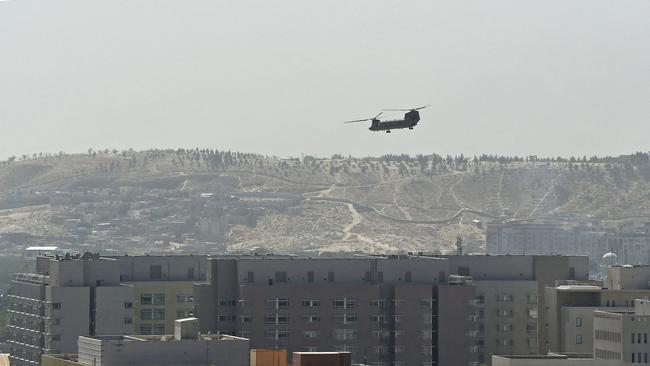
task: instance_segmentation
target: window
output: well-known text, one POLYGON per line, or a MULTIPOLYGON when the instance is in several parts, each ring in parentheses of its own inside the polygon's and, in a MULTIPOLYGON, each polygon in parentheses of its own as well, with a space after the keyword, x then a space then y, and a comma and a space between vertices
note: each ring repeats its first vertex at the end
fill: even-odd
POLYGON ((334 317, 335 322, 341 324, 351 324, 356 323, 357 319, 357 315, 355 314, 336 314, 334 317))
POLYGON ((51 306, 52 309, 61 309, 61 303, 52 303, 51 306))
POLYGON ((385 308, 387 305, 387 300, 385 299, 374 299, 376 300, 371 300, 370 303, 371 306, 377 306, 375 307, 385 308))
POLYGON ((177 303, 188 303, 194 301, 194 297, 190 295, 178 295, 176 296, 177 300, 177 303))
POLYGON ((313 339, 318 338, 320 334, 320 331, 311 330, 309 331, 304 331, 303 334, 304 338, 313 339))
POLYGON ((194 279, 195 277, 195 275, 194 268, 188 268, 187 273, 187 278, 190 279, 194 279))
POLYGON ((438 279, 438 283, 441 284, 446 284, 447 280, 446 276, 446 272, 444 271, 439 271, 438 279))
POLYGON ((631 343, 634 344, 635 342, 635 334, 633 333, 631 333, 631 343))
POLYGON ((133 318, 127 317, 126 319, 125 317, 123 323, 126 325, 134 323, 133 322, 133 318))
POLYGON ((582 327, 582 319, 583 321, 582 317, 576 317, 576 327, 582 327))
POLYGON ((512 324, 497 324, 496 327, 497 331, 500 332, 509 332, 513 331, 514 327, 512 324))
POLYGON ((335 272, 333 271, 329 271, 328 274, 328 282, 335 282, 335 272))
POLYGON ((377 274, 377 282, 381 282, 380 283, 384 281, 384 275, 383 271, 378 271, 377 274))
POLYGON ((582 335, 576 335, 576 344, 579 345, 583 344, 583 339, 582 335))
POLYGON ((150 279, 153 280, 162 279, 162 266, 160 265, 151 265, 149 269, 150 279))
POLYGON ((265 300, 265 307, 269 309, 281 309, 288 308, 289 306, 289 299, 281 298, 278 298, 274 299, 269 299, 265 300))
POLYGON ((178 319, 182 319, 192 317, 194 316, 194 314, 192 310, 177 310, 176 313, 176 318, 178 319))
POLYGON ((335 329, 334 332, 334 339, 338 341, 356 340, 358 334, 356 329, 335 329))
POLYGON ((384 315, 372 315, 371 314, 370 319, 373 322, 382 323, 386 322, 386 316, 384 315))
POLYGON ((220 306, 228 307, 232 307, 236 306, 236 300, 230 299, 218 299, 216 303, 220 306))
POLYGON ((241 331, 238 333, 239 337, 246 338, 251 338, 252 334, 252 332, 250 331, 241 331))
POLYGON ((308 271, 307 275, 307 279, 308 283, 313 283, 314 281, 314 271, 308 271))
POLYGON ((141 294, 140 299, 141 306, 142 305, 164 305, 165 303, 165 295, 163 294, 141 294))
POLYGON ((308 316, 303 316, 302 320, 309 323, 320 322, 321 319, 320 316, 316 316, 310 315, 308 316))
POLYGON ((153 304, 153 295, 151 294, 141 294, 140 299, 141 306, 142 305, 149 305, 153 304))
POLYGON ((458 267, 457 273, 461 276, 470 276, 470 271, 469 267, 458 267))
POLYGON ((320 307, 320 300, 303 300, 303 307, 320 307))
POLYGON ((265 318, 265 324, 273 325, 288 324, 289 320, 289 316, 275 314, 277 315, 266 315, 265 318))
POLYGON ((512 294, 503 293, 505 294, 497 294, 496 297, 496 301, 501 302, 511 302, 515 299, 514 298, 512 294))
POLYGON ((125 302, 124 304, 124 308, 129 309, 133 308, 133 303, 131 302, 125 302))
POLYGON ((288 339, 289 337, 289 331, 287 330, 279 330, 275 329, 277 330, 266 330, 264 336, 268 339, 281 340, 288 339))
POLYGON ((160 324, 144 324, 140 326, 140 334, 145 335, 163 335, 164 333, 164 325, 160 324))
POLYGON ((412 272, 410 271, 406 271, 405 274, 405 282, 409 283, 412 282, 412 272))
POLYGON ((246 316, 241 316, 241 322, 244 323, 249 323, 253 321, 253 317, 248 315, 246 316))
POLYGON ((275 282, 278 283, 283 283, 287 282, 287 272, 285 271, 279 271, 275 272, 275 282))
POLYGON ((335 308, 340 309, 354 309, 356 305, 356 300, 345 298, 338 298, 333 301, 333 304, 335 308))
POLYGON ((165 318, 165 309, 142 309, 140 313, 140 318, 143 320, 164 320, 165 318))
POLYGON ((60 341, 61 337, 59 336, 61 335, 55 334, 51 336, 51 340, 56 342, 59 341, 60 341))
POLYGON ((163 294, 154 294, 153 297, 153 304, 156 305, 164 305, 165 303, 165 295, 163 294))
POLYGON ((252 271, 248 271, 247 274, 247 282, 249 283, 253 283, 255 282, 254 277, 254 272, 252 271))
POLYGON ((537 324, 530 324, 530 323, 526 325, 526 328, 527 332, 537 332, 537 324))
POLYGON ((218 321, 221 322, 233 322, 236 320, 236 316, 232 315, 222 315, 218 316, 218 321))

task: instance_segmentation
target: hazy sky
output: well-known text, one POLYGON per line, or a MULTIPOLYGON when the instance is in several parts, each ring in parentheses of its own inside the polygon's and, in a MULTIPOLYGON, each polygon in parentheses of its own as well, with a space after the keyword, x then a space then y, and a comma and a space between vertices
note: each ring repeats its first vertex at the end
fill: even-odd
POLYGON ((0 0, 0 158, 34 152, 80 152, 91 148, 207 147, 264 153, 278 156, 340 153, 361 156, 389 153, 480 153, 558 155, 606 155, 650 150, 650 0, 609 1, 593 0, 532 1, 520 0, 463 1, 405 0, 249 1, 81 0, 40 1, 0 0), (415 131, 401 130, 388 134, 368 131, 366 124, 343 125, 342 121, 373 116, 382 108, 410 107, 431 104, 415 131))

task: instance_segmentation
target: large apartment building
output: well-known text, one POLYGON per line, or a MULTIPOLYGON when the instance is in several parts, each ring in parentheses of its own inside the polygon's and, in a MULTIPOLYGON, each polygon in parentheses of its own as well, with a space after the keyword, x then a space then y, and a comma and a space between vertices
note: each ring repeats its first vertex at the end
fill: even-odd
POLYGON ((604 283, 593 281, 588 282, 580 281, 564 281, 545 289, 546 296, 545 307, 546 319, 544 329, 547 335, 544 349, 549 352, 572 354, 591 354, 594 348, 595 320, 597 312, 603 318, 613 317, 602 313, 611 313, 626 314, 633 313, 636 299, 650 299, 650 266, 627 266, 613 266, 608 269, 607 277, 604 283))
POLYGON ((246 256, 237 258, 211 258, 207 283, 195 285, 196 311, 203 332, 222 332, 250 338, 254 348, 286 348, 292 351, 350 351, 354 361, 377 365, 475 365, 489 363, 491 354, 535 354, 545 342, 539 330, 544 321, 540 307, 543 302, 543 288, 558 280, 588 279, 588 262, 586 257, 534 256, 448 256, 442 257, 404 256, 338 258, 286 258, 246 256))
POLYGON ((13 274, 10 295, 10 328, 11 364, 15 366, 39 365, 42 353, 61 353, 76 352, 78 336, 100 334, 128 334, 132 333, 133 301, 131 289, 120 285, 118 261, 89 255, 82 258, 70 257, 43 259, 39 262, 40 273, 28 274, 13 274))
POLYGON ((159 335, 174 334, 174 320, 192 316, 194 307, 193 282, 207 279, 207 256, 137 256, 103 257, 87 254, 83 256, 38 257, 35 273, 14 274, 10 294, 10 320, 12 365, 38 365, 41 353, 63 353, 76 352, 78 336, 139 334, 146 335, 159 335))
POLYGON ((645 264, 650 263, 650 226, 630 227, 614 232, 591 226, 559 223, 533 223, 512 222, 508 223, 489 223, 486 230, 486 243, 487 253, 498 255, 504 254, 553 255, 585 255, 595 262, 600 262, 602 256, 611 251, 617 253, 619 263, 624 264, 645 264))

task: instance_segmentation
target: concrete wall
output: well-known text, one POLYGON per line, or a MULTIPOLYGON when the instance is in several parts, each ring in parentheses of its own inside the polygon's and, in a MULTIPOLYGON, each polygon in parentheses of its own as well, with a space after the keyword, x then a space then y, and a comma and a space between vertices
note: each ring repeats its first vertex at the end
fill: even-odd
MULTIPOLYGON (((475 314, 476 309, 471 302, 476 296, 476 287, 471 285, 440 285, 437 289, 437 326, 433 329, 436 333, 438 342, 436 349, 438 354, 438 365, 470 365, 478 360, 479 355, 478 348, 474 347, 480 334, 474 333, 477 323, 472 320, 471 316, 475 314)), ((405 365, 414 365, 414 362, 410 362, 405 365)), ((413 338, 405 342, 415 341, 413 338)))
POLYGON ((95 334, 104 335, 115 335, 134 334, 133 321, 134 316, 133 309, 125 307, 125 303, 133 303, 133 288, 122 286, 115 286, 111 287, 95 287, 96 305, 95 330, 95 334))
POLYGON ((44 354, 41 358, 41 366, 82 366, 81 363, 75 361, 76 357, 71 356, 67 357, 64 355, 50 355, 44 354))
POLYGON ((78 343, 79 347, 79 362, 88 366, 120 366, 129 365, 138 366, 181 365, 203 365, 236 366, 249 366, 249 342, 245 339, 217 340, 145 341, 130 340, 126 338, 99 338, 79 337, 78 343))
MULTIPOLYGON (((485 327, 483 332, 484 346, 480 349, 484 355, 497 354, 524 354, 537 353, 538 331, 538 285, 537 281, 476 281, 475 285, 477 294, 482 296, 485 304, 479 305, 479 310, 483 316, 479 321, 485 327), (536 330, 528 330, 529 324, 536 330), (502 342, 512 342, 508 346, 502 342)), ((484 356, 489 360, 489 356, 484 356)))
POLYGON ((188 281, 139 281, 137 282, 128 282, 127 284, 132 289, 133 297, 133 326, 135 334, 144 334, 140 332, 140 326, 144 324, 163 324, 165 328, 164 334, 174 334, 174 320, 181 318, 187 318, 189 315, 178 316, 178 311, 194 313, 194 301, 186 302, 179 302, 177 296, 194 296, 194 282, 188 281), (141 309, 164 309, 165 315, 165 320, 145 320, 141 318, 141 309), (141 294, 163 294, 165 298, 165 303, 161 305, 142 305, 141 300, 141 294))
POLYGON ((51 350, 55 353, 72 353, 76 352, 77 337, 81 335, 88 335, 90 328, 90 289, 87 287, 46 287, 46 297, 47 305, 46 314, 51 318, 50 325, 50 334, 45 341, 45 348, 51 350), (60 308, 56 310, 52 304, 60 304, 60 308), (61 322, 54 326, 57 318, 61 322), (53 338, 58 335, 60 338, 58 341, 53 338))
POLYGON ((614 290, 633 289, 650 289, 649 280, 650 282, 650 266, 644 265, 646 266, 621 266, 609 267, 608 271, 607 280, 606 282, 609 288, 614 290))
POLYGON ((349 353, 313 353, 295 352, 293 355, 293 366, 351 366, 351 358, 349 353))
POLYGON ((288 358, 286 350, 264 349, 251 349, 250 354, 250 366, 287 366, 287 360, 288 358))
POLYGON ((546 357, 542 356, 538 357, 531 356, 530 358, 524 358, 525 356, 518 358, 513 358, 506 356, 492 356, 492 366, 622 366, 622 363, 611 361, 598 360, 587 358, 560 358, 546 357))
POLYGON ((122 278, 122 282, 141 281, 156 281, 160 280, 169 281, 202 281, 207 279, 208 265, 208 256, 193 255, 191 256, 128 256, 114 257, 119 263, 119 274, 122 278), (161 279, 155 279, 150 277, 150 266, 160 266, 161 270, 161 279))

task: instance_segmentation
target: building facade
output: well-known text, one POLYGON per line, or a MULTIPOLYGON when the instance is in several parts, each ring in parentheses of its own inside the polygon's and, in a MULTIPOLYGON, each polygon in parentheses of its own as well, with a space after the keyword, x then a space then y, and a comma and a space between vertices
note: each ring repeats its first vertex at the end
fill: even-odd
POLYGON ((88 256, 83 258, 72 257, 53 258, 39 261, 40 274, 14 274, 10 294, 10 331, 11 361, 13 366, 32 365, 39 365, 42 353, 68 353, 75 352, 78 335, 107 334, 128 334, 132 333, 133 303, 132 291, 128 288, 120 285, 119 278, 118 262, 111 259, 88 256))
POLYGON ((538 331, 544 320, 539 309, 544 287, 562 279, 577 278, 586 279, 588 275, 587 257, 501 256, 449 256, 441 257, 407 256, 337 258, 285 258, 249 257, 212 259, 207 283, 195 285, 196 315, 201 321, 201 331, 222 332, 250 338, 254 348, 286 348, 292 351, 350 351, 354 362, 376 365, 425 365, 446 364, 469 365, 488 364, 493 353, 537 353, 542 340, 538 331))

